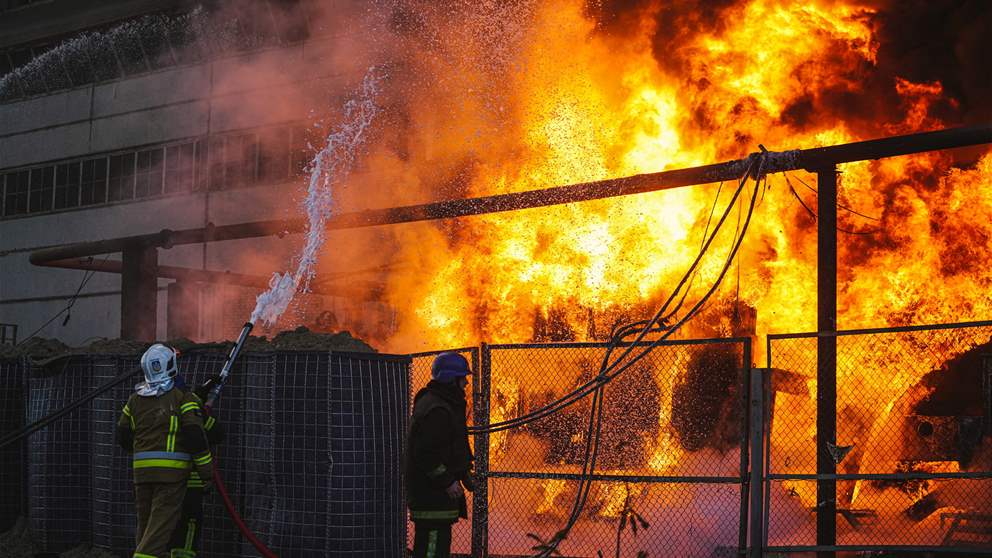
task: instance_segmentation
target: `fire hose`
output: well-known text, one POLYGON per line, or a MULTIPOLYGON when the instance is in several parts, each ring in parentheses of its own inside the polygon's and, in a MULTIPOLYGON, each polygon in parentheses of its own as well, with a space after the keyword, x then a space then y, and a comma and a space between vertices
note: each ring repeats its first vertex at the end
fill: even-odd
MULTIPOLYGON (((223 502, 225 509, 243 536, 253 545, 263 558, 278 558, 276 554, 265 545, 251 530, 245 523, 233 504, 222 478, 216 457, 213 463, 213 479, 215 487, 223 502)), ((219 379, 211 389, 204 405, 205 412, 209 415, 221 392, 226 383, 233 365, 254 325, 252 322, 246 322, 237 341, 229 354, 219 375, 219 379)))

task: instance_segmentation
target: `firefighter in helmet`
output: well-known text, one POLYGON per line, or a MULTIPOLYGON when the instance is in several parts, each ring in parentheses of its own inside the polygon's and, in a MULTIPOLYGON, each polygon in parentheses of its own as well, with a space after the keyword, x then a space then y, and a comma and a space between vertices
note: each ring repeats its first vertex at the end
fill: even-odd
POLYGON ((175 385, 178 372, 176 351, 162 344, 154 344, 142 355, 141 364, 145 380, 135 385, 135 392, 128 399, 117 425, 117 441, 125 450, 134 453, 132 458, 137 518, 136 548, 132 558, 168 558, 170 542, 181 513, 190 471, 196 470, 207 486, 212 478, 212 457, 203 428, 202 407, 200 400, 192 393, 175 385))
POLYGON ((468 442, 465 389, 470 372, 467 360, 459 354, 449 352, 438 355, 432 363, 432 379, 415 397, 408 442, 407 489, 411 519, 415 526, 414 558, 444 558, 450 556, 452 525, 461 518, 467 518, 467 508, 464 490, 472 491, 474 487, 472 472, 473 456, 468 442))

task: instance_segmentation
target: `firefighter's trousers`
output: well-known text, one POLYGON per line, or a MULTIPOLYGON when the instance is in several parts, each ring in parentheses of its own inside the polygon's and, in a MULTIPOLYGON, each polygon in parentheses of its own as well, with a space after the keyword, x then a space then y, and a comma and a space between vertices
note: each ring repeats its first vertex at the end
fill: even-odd
POLYGON ((133 558, 169 558, 170 541, 180 517, 186 490, 186 478, 181 481, 168 483, 143 483, 135 485, 135 498, 138 524, 136 537, 137 543, 133 558))
POLYGON ((171 548, 171 558, 195 558, 198 552, 203 522, 203 504, 204 488, 188 487, 182 506, 182 513, 172 537, 171 548))
POLYGON ((414 521, 415 531, 413 554, 413 558, 449 558, 452 535, 452 523, 445 521, 414 521))

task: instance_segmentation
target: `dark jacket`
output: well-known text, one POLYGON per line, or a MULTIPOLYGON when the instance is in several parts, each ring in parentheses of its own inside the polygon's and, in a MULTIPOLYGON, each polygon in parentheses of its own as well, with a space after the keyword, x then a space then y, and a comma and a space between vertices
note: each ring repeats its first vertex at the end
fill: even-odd
POLYGON ((452 500, 444 490, 455 481, 469 481, 473 457, 468 441, 466 418, 466 404, 464 391, 456 385, 431 381, 427 386, 418 392, 415 398, 408 443, 407 474, 407 491, 412 520, 457 521, 458 517, 466 517, 465 499, 452 500))
POLYGON ((203 428, 202 405, 197 395, 175 388, 159 396, 147 397, 132 394, 124 407, 117 425, 116 437, 119 444, 127 451, 133 453, 134 480, 136 484, 162 482, 186 482, 191 470, 197 470, 201 476, 210 475, 212 458, 203 428))

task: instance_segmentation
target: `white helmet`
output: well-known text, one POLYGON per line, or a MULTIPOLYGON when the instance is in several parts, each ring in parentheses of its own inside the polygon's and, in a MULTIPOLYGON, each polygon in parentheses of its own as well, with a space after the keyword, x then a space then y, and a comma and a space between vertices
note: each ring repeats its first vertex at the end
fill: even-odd
POLYGON ((138 394, 144 396, 158 396, 172 389, 174 383, 174 379, 178 372, 176 351, 169 347, 157 343, 147 349, 141 359, 141 366, 144 373, 145 381, 136 385, 135 389, 138 394))

